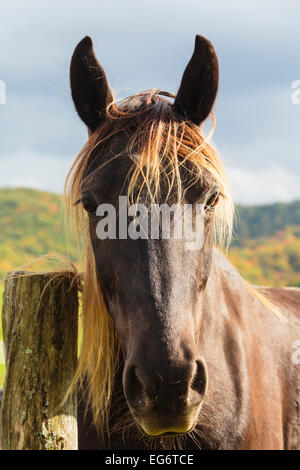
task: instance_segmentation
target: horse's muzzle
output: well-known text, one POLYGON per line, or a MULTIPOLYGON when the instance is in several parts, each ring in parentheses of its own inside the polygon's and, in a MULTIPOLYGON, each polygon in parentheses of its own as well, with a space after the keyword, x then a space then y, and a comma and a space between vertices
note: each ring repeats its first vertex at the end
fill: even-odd
POLYGON ((169 364, 168 370, 160 368, 153 368, 149 371, 134 364, 125 367, 123 379, 124 390, 128 405, 139 427, 147 435, 154 437, 160 437, 184 434, 190 432, 195 426, 206 391, 208 382, 205 362, 201 359, 177 365, 169 364))

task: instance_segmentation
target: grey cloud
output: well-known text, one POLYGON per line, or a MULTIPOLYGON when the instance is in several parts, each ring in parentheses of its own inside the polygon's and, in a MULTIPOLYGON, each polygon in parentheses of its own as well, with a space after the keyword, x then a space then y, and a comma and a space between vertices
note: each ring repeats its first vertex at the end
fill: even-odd
POLYGON ((192 52, 195 34, 200 33, 207 36, 215 45, 220 60, 221 82, 216 109, 217 117, 216 142, 229 167, 252 171, 258 168, 263 170, 277 164, 288 172, 300 172, 298 131, 300 114, 300 107, 290 104, 291 82, 300 78, 298 54, 300 5, 298 0, 233 1, 165 0, 132 0, 127 2, 114 0, 108 2, 76 0, 66 1, 11 0, 1 7, 0 51, 0 79, 5 81, 7 86, 7 104, 0 107, 0 161, 16 153, 39 156, 50 161, 49 155, 66 160, 77 154, 86 139, 86 130, 75 114, 70 98, 68 73, 70 57, 77 42, 87 33, 93 37, 95 49, 113 87, 121 97, 155 86, 176 93, 185 66, 192 52))

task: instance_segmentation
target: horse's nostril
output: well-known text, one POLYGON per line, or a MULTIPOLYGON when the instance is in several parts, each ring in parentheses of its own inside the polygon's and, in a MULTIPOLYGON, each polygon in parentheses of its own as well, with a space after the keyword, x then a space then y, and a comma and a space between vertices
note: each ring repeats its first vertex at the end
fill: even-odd
POLYGON ((191 388, 196 391, 202 395, 206 394, 207 384, 207 373, 205 365, 203 361, 201 360, 197 360, 196 363, 196 372, 191 385, 191 388))
POLYGON ((149 414, 164 416, 170 414, 182 413, 186 410, 195 406, 201 402, 206 392, 207 386, 207 376, 205 363, 201 360, 186 362, 179 367, 174 367, 164 371, 165 377, 159 381, 157 379, 157 373, 156 369, 150 372, 142 367, 138 367, 136 363, 126 368, 124 378, 124 389, 126 398, 130 408, 142 416, 149 414))
POLYGON ((136 367, 133 367, 131 371, 131 376, 130 378, 132 386, 134 387, 136 391, 142 391, 144 387, 141 379, 139 376, 138 372, 136 367))
POLYGON ((127 371, 126 384, 126 395, 129 402, 134 403, 138 408, 145 406, 145 400, 144 385, 141 378, 138 373, 137 366, 133 366, 127 371))

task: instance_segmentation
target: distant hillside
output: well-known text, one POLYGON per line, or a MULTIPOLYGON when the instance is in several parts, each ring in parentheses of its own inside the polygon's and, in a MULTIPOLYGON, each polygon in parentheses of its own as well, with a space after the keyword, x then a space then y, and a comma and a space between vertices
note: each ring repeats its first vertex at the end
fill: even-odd
POLYGON ((295 286, 300 287, 300 226, 288 226, 271 237, 260 237, 256 239, 250 239, 242 238, 240 245, 232 246, 229 251, 229 257, 231 261, 242 275, 251 283, 261 285, 286 286, 295 286))
POLYGON ((238 206, 236 211, 235 236, 233 243, 233 245, 238 246, 243 245, 246 240, 253 239, 266 238, 271 237, 290 226, 300 226, 300 201, 296 201, 291 203, 278 203, 270 205, 258 206, 238 206))
MULTIPOLYGON (((231 260, 245 278, 254 283, 261 284, 284 285, 295 285, 300 286, 300 201, 287 204, 277 204, 253 207, 243 206, 238 207, 234 241, 228 255, 231 260)), ((76 261, 77 252, 75 244, 71 240, 67 247, 64 223, 64 216, 61 196, 45 192, 28 189, 10 189, 0 189, 0 277, 5 276, 6 272, 20 266, 38 256, 55 252, 69 256, 72 261, 76 261)))
POLYGON ((70 243, 67 248, 64 220, 64 214, 62 204, 62 196, 45 192, 22 188, 18 189, 5 188, 0 190, 0 277, 3 277, 7 271, 14 269, 39 256, 50 253, 56 252, 64 255, 68 255, 72 260, 76 260, 76 255, 75 244, 70 243))

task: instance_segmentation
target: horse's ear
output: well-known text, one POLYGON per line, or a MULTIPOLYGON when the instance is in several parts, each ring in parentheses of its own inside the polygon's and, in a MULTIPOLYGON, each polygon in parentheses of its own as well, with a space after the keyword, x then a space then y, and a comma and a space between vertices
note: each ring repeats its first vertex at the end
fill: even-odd
POLYGON ((105 117, 105 110, 108 104, 112 102, 113 98, 104 72, 95 55, 91 38, 87 36, 76 46, 71 60, 70 71, 70 80, 72 96, 76 109, 80 117, 88 127, 90 131, 94 131, 105 117))
POLYGON ((210 113, 216 97, 218 86, 219 77, 218 60, 213 46, 207 39, 197 34, 195 41, 195 47, 194 52, 184 72, 179 90, 174 103, 174 107, 177 113, 198 125, 202 123, 210 113))

